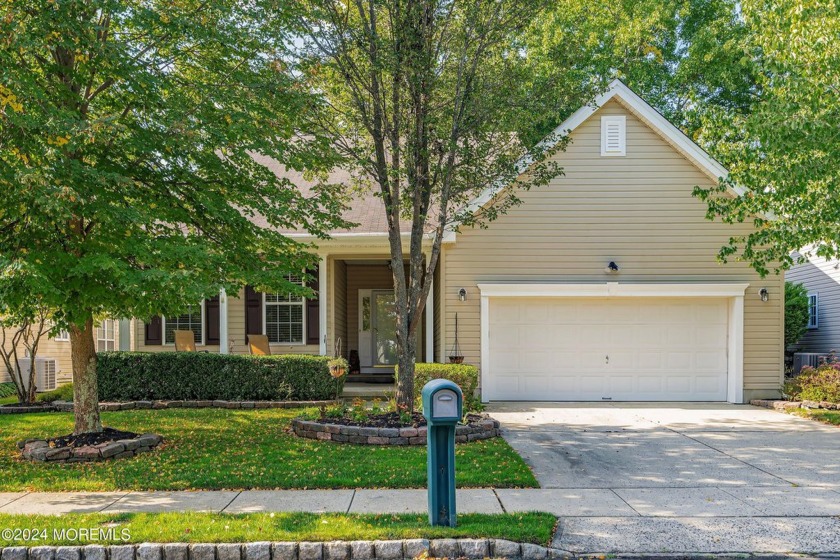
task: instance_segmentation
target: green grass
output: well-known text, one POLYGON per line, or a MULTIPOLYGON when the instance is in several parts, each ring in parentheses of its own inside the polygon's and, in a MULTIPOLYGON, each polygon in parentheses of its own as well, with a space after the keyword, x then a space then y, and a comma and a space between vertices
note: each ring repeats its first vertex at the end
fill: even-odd
POLYGON ((17 395, 12 395, 14 396, 8 396, 0 398, 0 405, 9 404, 13 404, 18 402, 17 395))
MULTIPOLYGON (((426 446, 390 447, 348 445, 298 438, 288 432, 290 420, 301 412, 295 409, 237 410, 213 409, 170 409, 108 412, 102 414, 104 425, 120 429, 161 434, 166 442, 155 451, 129 459, 97 463, 64 465, 26 462, 21 459, 15 442, 26 438, 59 436, 73 431, 73 415, 68 413, 38 413, 0 416, 0 491, 72 491, 311 488, 355 488, 359 487, 420 488, 426 485, 426 446)), ((537 481, 520 456, 501 438, 496 438, 456 446, 458 487, 538 487, 537 481)))
POLYGON ((29 529, 46 530, 45 539, 23 541, 0 539, 0 546, 76 545, 94 542, 101 544, 132 542, 221 542, 358 540, 465 537, 498 538, 545 545, 550 541, 556 520, 553 515, 545 513, 502 514, 498 515, 476 514, 459 515, 457 528, 430 527, 426 516, 413 514, 383 515, 288 513, 225 514, 188 512, 184 513, 95 514, 69 514, 60 516, 0 514, 0 528, 29 529), (60 530, 91 528, 112 529, 117 538, 93 541, 78 541, 60 530))
POLYGON ((840 426, 840 411, 833 411, 821 409, 801 409, 794 409, 793 412, 797 415, 802 417, 816 420, 825 423, 833 425, 840 426))

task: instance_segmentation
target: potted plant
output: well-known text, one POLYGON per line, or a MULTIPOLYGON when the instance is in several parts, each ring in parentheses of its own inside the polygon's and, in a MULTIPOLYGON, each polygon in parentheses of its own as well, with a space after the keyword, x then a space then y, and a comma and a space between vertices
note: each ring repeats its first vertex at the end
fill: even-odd
POLYGON ((453 347, 449 354, 449 359, 450 363, 455 364, 460 364, 464 362, 464 357, 459 345, 458 338, 458 315, 456 312, 455 319, 455 338, 453 347))
POLYGON ((348 361, 343 357, 339 357, 331 358, 328 362, 328 365, 330 373, 332 377, 337 379, 343 377, 349 367, 348 361))

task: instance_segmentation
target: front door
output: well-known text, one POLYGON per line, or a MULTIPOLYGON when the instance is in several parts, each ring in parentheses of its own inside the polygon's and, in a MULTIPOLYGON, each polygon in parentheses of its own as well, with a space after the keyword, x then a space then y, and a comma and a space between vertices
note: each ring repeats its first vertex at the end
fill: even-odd
POLYGON ((394 290, 372 290, 370 307, 372 332, 371 337, 371 350, 373 366, 394 366, 398 360, 396 332, 396 312, 394 290))

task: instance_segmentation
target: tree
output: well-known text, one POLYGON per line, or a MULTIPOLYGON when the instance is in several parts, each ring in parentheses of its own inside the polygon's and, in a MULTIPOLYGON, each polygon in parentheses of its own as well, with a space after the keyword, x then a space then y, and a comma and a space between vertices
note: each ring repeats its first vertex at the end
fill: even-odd
POLYGON ((302 119, 317 106, 315 99, 287 69, 280 53, 289 39, 287 3, 271 0, 67 0, 6 3, 0 10, 0 286, 6 307, 19 310, 36 298, 54 311, 55 325, 69 330, 72 352, 76 433, 101 431, 97 394, 94 317, 143 317, 178 312, 223 288, 235 291, 245 283, 297 293, 301 289, 285 280, 285 275, 302 271, 313 262, 308 250, 278 232, 302 227, 319 237, 335 225, 339 203, 327 185, 304 195, 251 156, 261 153, 297 170, 316 170, 333 160, 330 144, 301 132, 302 119))
POLYGON ((19 403, 30 404, 36 401, 36 359, 41 339, 50 332, 49 311, 45 308, 37 305, 31 307, 28 314, 23 315, 19 313, 15 315, 4 314, 0 315, 0 357, 12 382, 15 387, 19 403), (20 365, 21 351, 30 358, 28 370, 23 370, 20 365))
POLYGON ((807 330, 809 318, 809 300, 806 288, 801 284, 790 282, 785 282, 785 291, 784 340, 785 348, 795 344, 800 340, 807 330))
POLYGON ((696 194, 708 203, 709 218, 719 217, 727 223, 752 221, 756 227, 752 234, 732 239, 718 254, 723 261, 734 256, 748 262, 761 274, 793 264, 792 251, 808 247, 802 254, 812 253, 828 258, 840 256, 840 198, 838 192, 840 145, 837 124, 840 120, 840 4, 835 0, 749 0, 739 3, 746 32, 738 44, 742 59, 755 68, 758 83, 751 93, 755 99, 747 113, 724 111, 704 123, 704 138, 730 170, 729 176, 713 189, 697 189, 696 194), (729 186, 741 190, 742 194, 734 198, 725 193, 729 186))
POLYGON ((417 332, 444 236, 451 227, 485 225, 517 202, 516 189, 543 185, 562 171, 549 158, 564 142, 531 143, 538 126, 567 107, 580 104, 597 90, 596 85, 561 79, 544 83, 542 90, 529 86, 526 50, 518 37, 549 3, 542 0, 478 0, 467 2, 440 0, 297 0, 299 47, 293 55, 298 70, 327 101, 312 126, 332 139, 361 189, 371 185, 384 202, 395 291, 398 355, 397 402, 412 410, 417 332), (492 199, 472 207, 470 202, 492 185, 511 185, 492 199), (403 222, 410 233, 403 240, 403 222))
MULTIPOLYGON (((755 82, 752 65, 744 59, 738 43, 746 31, 738 13, 738 3, 734 0, 624 0, 596 3, 573 0, 558 0, 547 13, 533 22, 525 37, 529 52, 530 77, 535 84, 555 80, 558 72, 584 83, 598 80, 603 86, 614 78, 619 78, 690 136, 699 139, 705 114, 723 109, 738 113, 746 113, 753 100, 752 89, 755 82)), ((544 124, 548 130, 558 123, 550 121, 544 124)))

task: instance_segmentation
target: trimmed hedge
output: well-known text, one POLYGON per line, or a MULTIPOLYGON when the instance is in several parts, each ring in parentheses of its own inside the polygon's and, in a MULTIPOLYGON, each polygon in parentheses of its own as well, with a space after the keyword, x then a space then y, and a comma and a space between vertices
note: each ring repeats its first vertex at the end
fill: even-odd
MULTIPOLYGON (((472 365, 464 364, 420 363, 415 363, 415 383, 414 387, 415 399, 419 401, 423 386, 433 379, 447 379, 457 384, 461 389, 464 396, 465 411, 476 410, 480 408, 480 401, 476 395, 478 384, 478 368, 472 365)), ((394 370, 398 372, 398 366, 394 370)))
POLYGON ((344 378, 336 380, 331 377, 327 364, 329 357, 305 355, 260 356, 230 355, 196 352, 107 352, 98 355, 98 370, 99 399, 104 401, 155 400, 324 400, 334 398, 343 388, 344 378))

